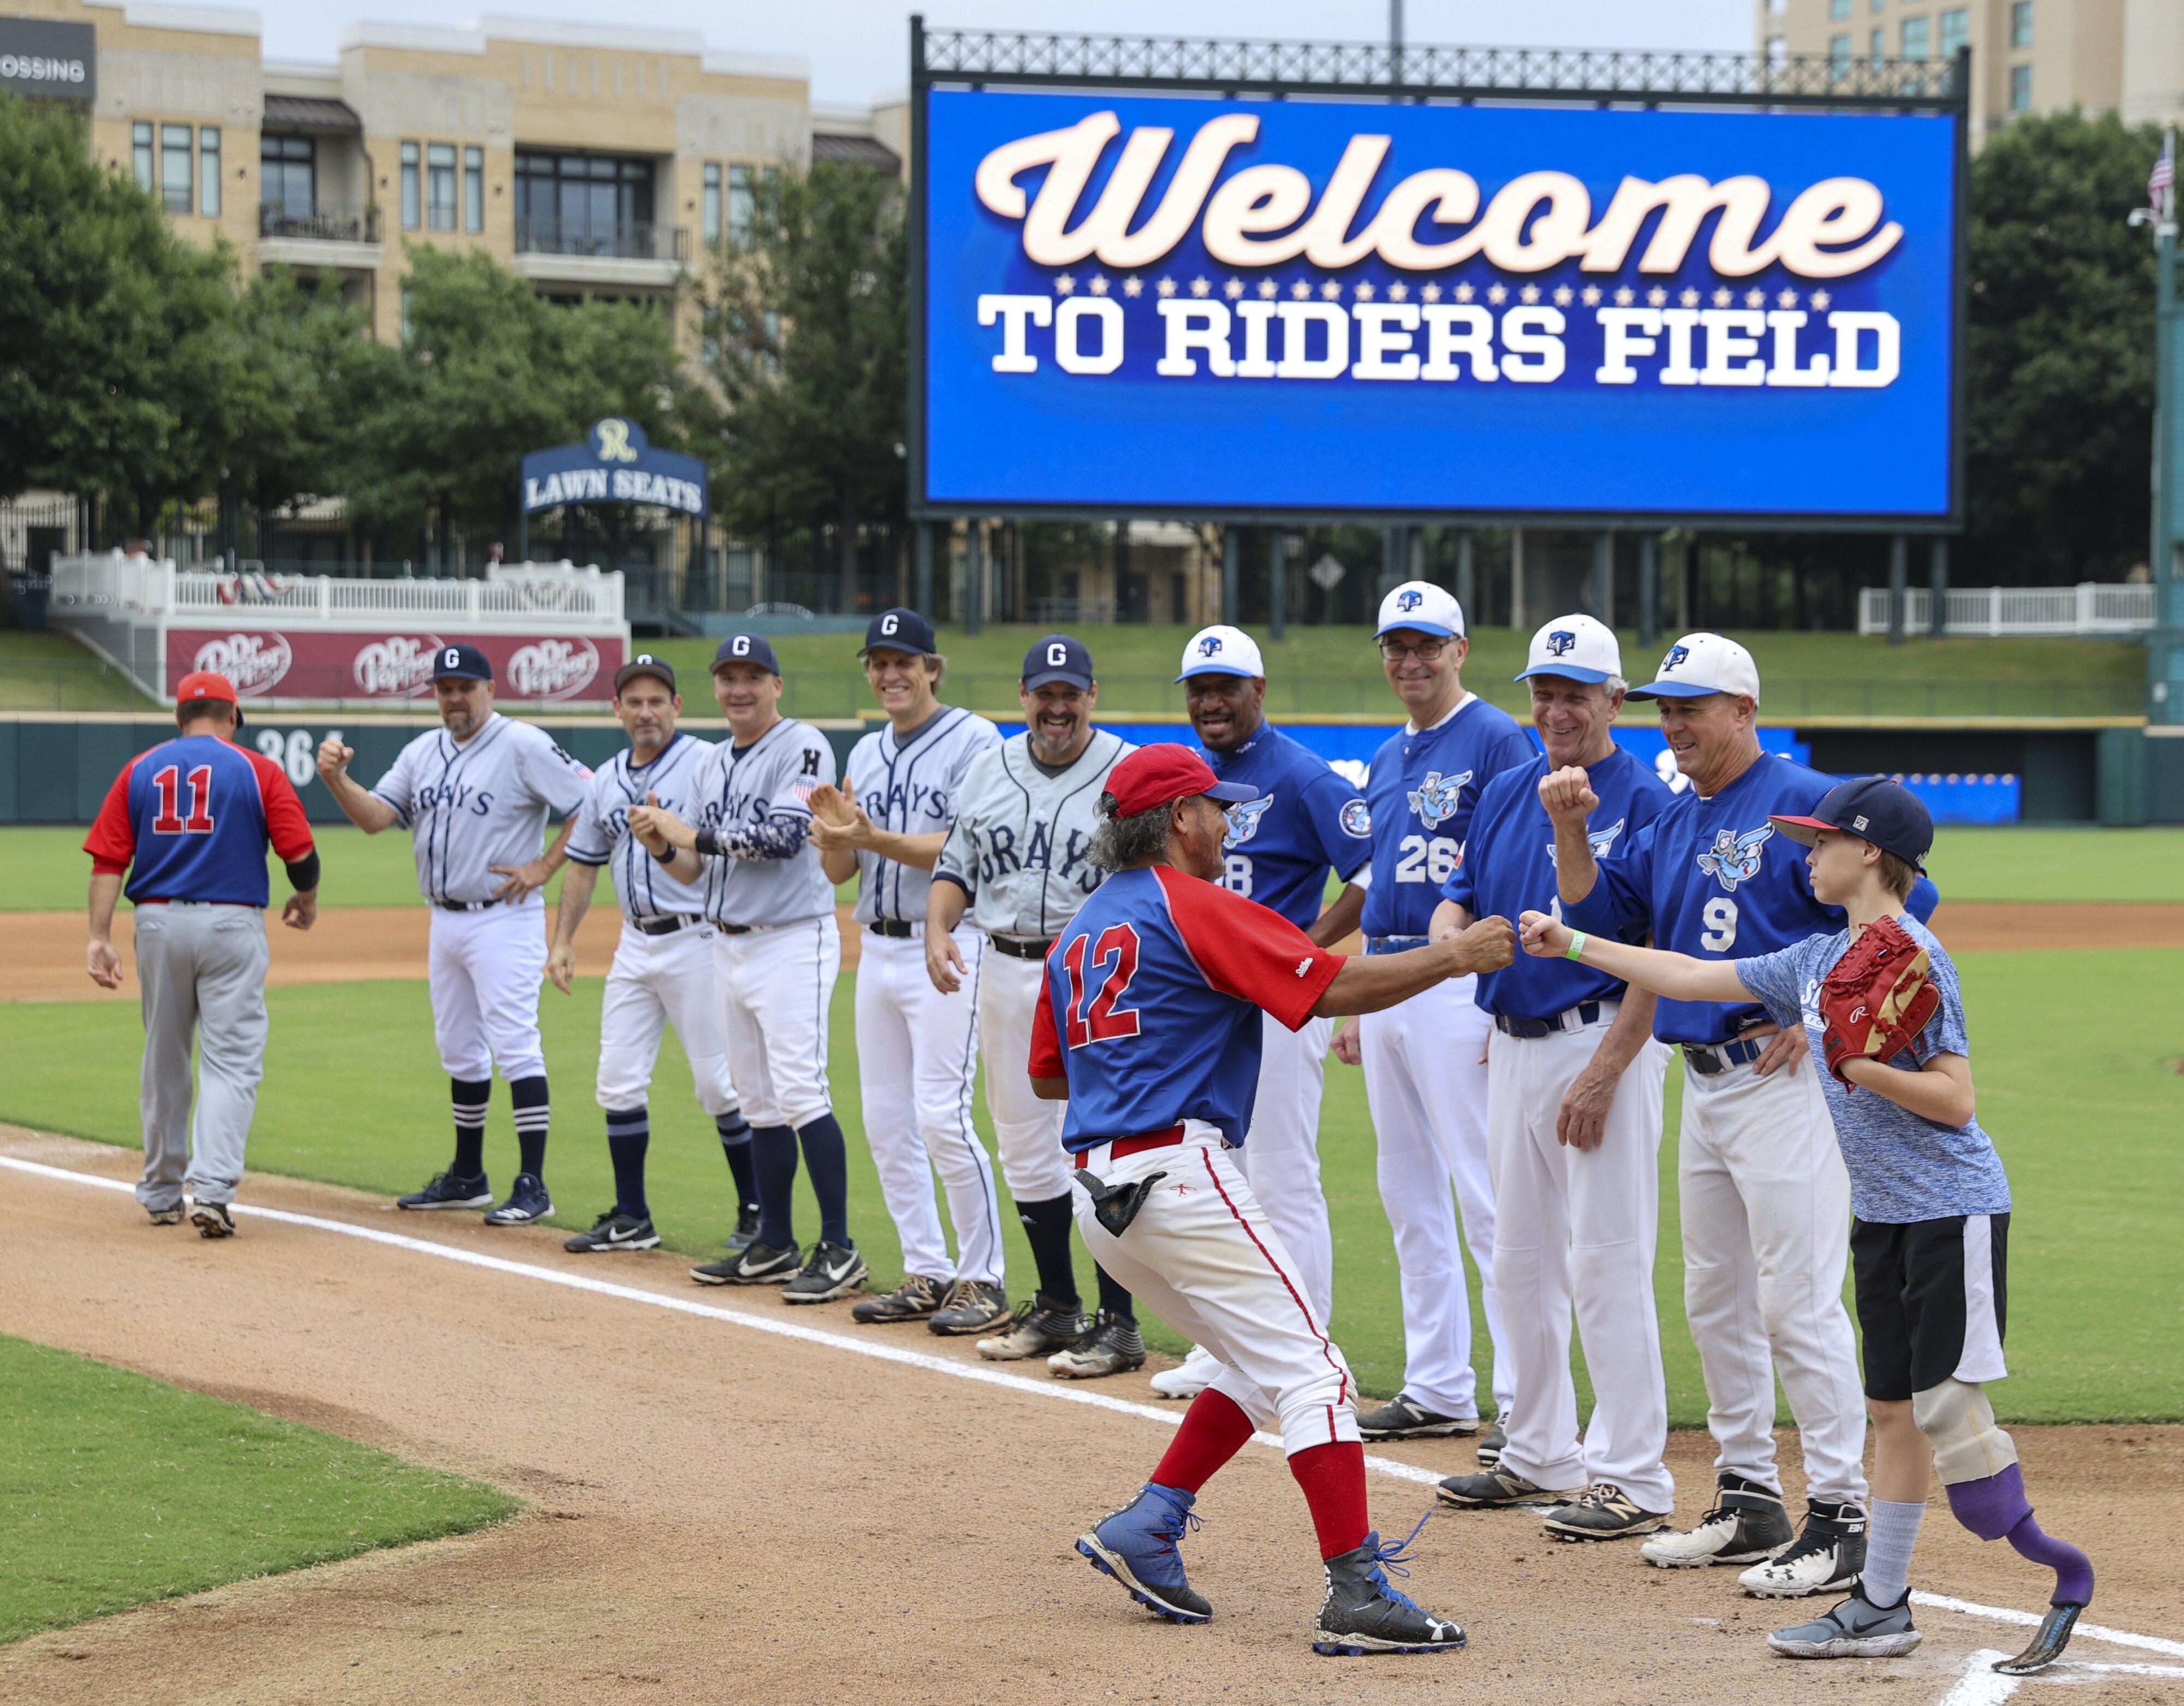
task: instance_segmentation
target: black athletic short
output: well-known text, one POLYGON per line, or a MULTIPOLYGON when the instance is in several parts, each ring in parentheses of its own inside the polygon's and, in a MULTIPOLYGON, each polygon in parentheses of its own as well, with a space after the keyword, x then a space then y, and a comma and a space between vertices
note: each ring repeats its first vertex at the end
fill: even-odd
POLYGON ((2006 1317, 2006 1257, 2008 1213, 1897 1224, 1853 1222, 1851 1240, 1867 1397, 1880 1401, 1905 1401, 1951 1378, 1979 1382, 2003 1378, 2002 1346, 2006 1317))

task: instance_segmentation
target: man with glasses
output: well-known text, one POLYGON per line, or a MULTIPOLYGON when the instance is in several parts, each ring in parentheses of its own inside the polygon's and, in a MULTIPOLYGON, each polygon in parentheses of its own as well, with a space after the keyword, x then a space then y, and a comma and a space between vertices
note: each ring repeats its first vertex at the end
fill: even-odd
MULTIPOLYGON (((1378 1184, 1396 1237, 1407 1342, 1404 1385, 1396 1398, 1358 1418, 1367 1440, 1476 1434, 1480 1424, 1471 1357, 1471 1319, 1457 1213, 1479 1274, 1488 1332, 1498 1346, 1502 1332, 1493 1272, 1494 1218, 1485 1128, 1487 1017, 1474 1001, 1474 977, 1443 982, 1389 1009, 1346 1023, 1334 1040, 1337 1058, 1362 1066, 1378 1147, 1378 1184)), ((1531 763, 1534 749, 1513 719, 1463 689, 1459 671, 1468 650, 1462 610, 1451 594, 1424 582, 1405 583, 1381 604, 1377 636, 1385 674, 1409 720, 1374 755, 1366 788, 1373 851, 1362 921, 1368 955, 1407 951, 1424 943, 1445 884, 1458 867, 1471 816, 1485 784, 1500 772, 1531 763)), ((1502 1434, 1512 1397, 1504 1358, 1495 1357, 1495 1397, 1502 1434)), ((1489 1438, 1481 1461, 1498 1452, 1498 1439, 1489 1438)))

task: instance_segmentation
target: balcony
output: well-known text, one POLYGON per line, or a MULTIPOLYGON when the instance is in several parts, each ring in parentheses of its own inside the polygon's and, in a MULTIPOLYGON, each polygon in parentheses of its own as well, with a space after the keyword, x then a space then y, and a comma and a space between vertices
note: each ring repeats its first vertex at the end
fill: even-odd
POLYGON ((588 221, 518 218, 511 270, 538 284, 596 287, 670 290, 685 273, 691 249, 689 229, 651 220, 588 221))
POLYGON ((258 255, 260 262, 304 267, 376 270, 385 257, 380 211, 376 206, 356 208, 320 203, 306 212, 283 203, 262 203, 259 210, 258 255))

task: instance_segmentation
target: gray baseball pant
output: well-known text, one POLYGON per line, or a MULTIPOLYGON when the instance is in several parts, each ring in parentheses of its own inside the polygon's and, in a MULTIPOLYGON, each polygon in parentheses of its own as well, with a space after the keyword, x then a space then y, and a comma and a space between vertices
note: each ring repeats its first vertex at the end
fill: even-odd
POLYGON ((186 1187, 197 1201, 230 1202, 242 1176, 268 1031, 265 990, 269 957, 263 910, 242 905, 172 903, 137 907, 134 914, 135 945, 146 1042, 141 1079, 141 1110, 146 1163, 136 1196, 149 1210, 177 1207, 186 1187), (192 1131, 192 1049, 197 1043, 201 1079, 192 1131))

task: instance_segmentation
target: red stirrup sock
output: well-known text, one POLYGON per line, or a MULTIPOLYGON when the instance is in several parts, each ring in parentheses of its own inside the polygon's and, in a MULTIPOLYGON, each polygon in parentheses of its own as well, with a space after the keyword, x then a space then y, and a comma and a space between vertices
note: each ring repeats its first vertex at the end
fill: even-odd
POLYGON ((1150 1479, 1155 1484, 1195 1494, 1249 1440, 1256 1430, 1247 1416, 1231 1398, 1209 1387, 1194 1397, 1174 1439, 1150 1479))
POLYGON ((1362 1544, 1370 1527, 1362 1443, 1333 1442, 1311 1447, 1288 1458, 1289 1468, 1305 1494, 1313 1519, 1323 1560, 1352 1551, 1362 1544))

